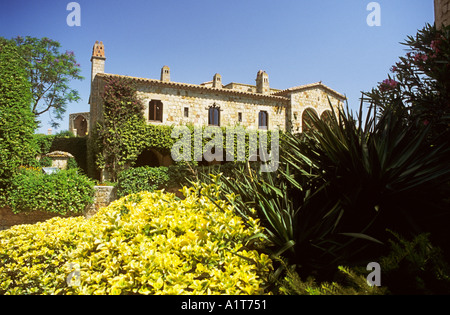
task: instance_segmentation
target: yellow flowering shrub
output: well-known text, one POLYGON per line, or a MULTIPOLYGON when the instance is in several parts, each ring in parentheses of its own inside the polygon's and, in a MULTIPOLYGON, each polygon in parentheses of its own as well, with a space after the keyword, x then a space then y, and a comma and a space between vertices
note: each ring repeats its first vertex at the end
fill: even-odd
POLYGON ((267 255, 259 253, 255 248, 255 242, 263 245, 260 236, 263 231, 257 220, 251 221, 246 225, 240 217, 234 214, 232 207, 226 201, 215 201, 219 193, 220 186, 199 184, 189 188, 184 187, 185 200, 179 200, 175 195, 158 191, 153 193, 143 192, 125 197, 100 210, 98 214, 89 220, 81 218, 56 219, 30 226, 19 226, 0 233, 0 294, 267 294, 265 288, 269 274, 272 269, 272 262, 267 255))

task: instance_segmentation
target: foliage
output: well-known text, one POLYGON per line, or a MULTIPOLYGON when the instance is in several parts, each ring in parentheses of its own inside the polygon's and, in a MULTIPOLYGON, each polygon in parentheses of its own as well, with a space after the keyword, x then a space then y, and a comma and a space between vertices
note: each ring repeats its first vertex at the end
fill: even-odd
MULTIPOLYGON (((52 162, 51 158, 45 156, 41 158, 38 163, 38 166, 42 168, 47 167, 51 167, 53 163, 52 162)), ((77 163, 75 158, 69 158, 67 162, 67 170, 74 169, 79 169, 79 167, 77 163)))
POLYGON ((81 234, 86 231, 84 217, 62 218, 54 218, 40 224, 16 226, 0 232, 0 294, 19 295, 42 294, 51 294, 65 286, 65 280, 67 276, 65 272, 65 265, 70 259, 70 254, 75 248, 81 234))
POLYGON ((295 270, 294 266, 287 266, 285 262, 281 261, 286 270, 285 275, 279 284, 280 294, 299 295, 363 295, 368 294, 373 295, 384 294, 397 295, 412 294, 416 295, 445 294, 450 294, 450 267, 446 261, 440 249, 432 245, 427 234, 416 235, 412 240, 407 240, 401 237, 396 233, 390 232, 394 238, 389 240, 390 249, 388 254, 377 259, 381 267, 381 287, 368 287, 366 280, 367 272, 365 267, 339 267, 333 283, 317 283, 311 275, 304 282, 295 270))
POLYGON ((66 131, 64 131, 54 135, 34 134, 38 149, 37 152, 40 159, 38 165, 41 167, 47 167, 51 166, 51 159, 45 156, 47 154, 51 152, 58 151, 68 152, 75 157, 68 160, 68 169, 79 168, 87 175, 87 158, 86 154, 87 146, 87 137, 76 137, 72 134, 66 131))
POLYGON ((168 169, 167 167, 160 167, 154 168, 146 166, 146 167, 131 168, 120 173, 118 177, 117 189, 117 196, 120 198, 131 194, 138 193, 144 191, 152 192, 156 190, 164 188, 167 184, 169 180, 168 169))
POLYGON ((430 128, 417 129, 410 126, 405 126, 402 120, 391 111, 385 111, 376 124, 369 114, 364 122, 360 113, 355 120, 350 112, 340 108, 338 115, 326 123, 315 117, 310 117, 314 127, 308 134, 300 135, 287 134, 282 142, 281 168, 278 173, 261 174, 248 168, 237 170, 234 176, 222 178, 224 187, 221 199, 231 194, 238 196, 232 202, 237 212, 247 219, 255 217, 251 209, 255 209, 273 246, 272 251, 274 256, 284 255, 291 264, 301 265, 305 274, 319 269, 324 277, 328 271, 332 274, 337 266, 375 255, 385 249, 387 238, 386 228, 391 228, 403 233, 414 233, 434 230, 438 218, 449 218, 448 204, 442 203, 444 196, 448 196, 446 183, 449 179, 450 169, 445 163, 449 158, 450 148, 443 146, 430 146, 424 141, 430 128))
POLYGON ((330 283, 327 282, 317 283, 311 275, 304 282, 295 270, 295 266, 288 266, 284 263, 286 274, 279 285, 279 293, 285 295, 385 295, 390 293, 386 287, 369 286, 367 283, 366 275, 347 267, 339 266, 338 269, 336 280, 330 283))
MULTIPOLYGON (((153 149, 158 150, 162 155, 172 154, 171 150, 179 139, 172 138, 173 129, 178 126, 171 126, 146 124, 143 113, 144 106, 138 97, 136 87, 133 82, 124 78, 111 78, 106 80, 103 97, 104 113, 102 120, 93 131, 92 136, 88 141, 89 173, 94 177, 93 162, 94 158, 97 168, 106 170, 107 180, 115 182, 119 173, 134 165, 138 157, 143 151, 153 149)), ((189 125, 184 127, 189 129, 190 145, 191 149, 190 160, 188 164, 196 164, 198 156, 202 157, 205 147, 212 138, 205 135, 205 127, 196 127, 189 125), (196 143, 197 135, 200 135, 201 147, 196 143)), ((236 159, 238 150, 244 151, 247 158, 250 154, 249 144, 257 146, 261 131, 254 131, 257 141, 250 141, 249 132, 242 127, 234 131, 245 133, 244 142, 238 140, 238 134, 234 134, 233 142, 234 148, 234 158, 236 159)), ((223 142, 224 158, 227 147, 227 137, 223 136, 223 142)), ((267 135, 268 145, 271 145, 271 132, 263 132, 267 135)), ((225 136, 227 128, 223 127, 219 129, 225 136)))
POLYGON ((256 220, 248 227, 233 211, 231 205, 224 201, 213 203, 209 199, 219 194, 220 187, 216 185, 197 184, 190 188, 184 188, 185 200, 179 200, 172 194, 165 194, 161 191, 131 195, 113 203, 88 221, 81 218, 63 219, 59 218, 35 225, 14 227, 0 233, 0 294, 199 294, 265 294, 268 274, 272 268, 272 263, 268 256, 257 251, 257 244, 262 245, 260 235, 263 231, 256 220), (80 286, 70 286, 65 282, 72 269, 64 269, 70 264, 79 264, 80 286))
POLYGON ((54 116, 52 120, 52 125, 56 127, 60 125, 54 120, 62 120, 68 103, 77 102, 80 100, 78 92, 69 87, 70 80, 82 80, 80 66, 76 61, 74 52, 70 51, 60 52, 61 44, 46 37, 42 38, 24 37, 19 36, 11 41, 17 45, 21 58, 26 61, 26 65, 28 74, 28 78, 31 84, 32 100, 32 111, 36 117, 50 111, 54 116))
POLYGON ((427 25, 414 36, 408 36, 404 44, 409 52, 392 67, 392 77, 390 76, 370 92, 365 93, 365 101, 380 111, 390 110, 397 111, 410 124, 419 126, 430 125, 432 139, 439 137, 441 141, 448 141, 450 117, 450 26, 437 30, 435 26, 427 25))
POLYGON ((15 213, 35 211, 39 210, 63 215, 70 214, 81 214, 87 205, 93 203, 93 190, 94 182, 89 179, 85 176, 78 174, 76 169, 64 170, 48 175, 43 174, 40 169, 28 168, 23 168, 19 173, 12 178, 10 187, 8 193, 7 203, 15 213))
POLYGON ((394 239, 389 241, 391 249, 389 255, 381 258, 380 263, 383 273, 383 283, 387 286, 393 294, 450 294, 450 267, 446 261, 441 249, 432 245, 429 239, 430 234, 420 234, 409 241, 401 237, 396 233, 392 232, 394 239))
POLYGON ((101 124, 97 126, 96 136, 98 137, 99 145, 97 157, 98 166, 107 170, 110 175, 112 181, 116 181, 119 173, 125 169, 128 164, 135 160, 142 149, 136 144, 142 137, 141 131, 145 126, 144 118, 142 114, 143 108, 142 102, 137 98, 136 89, 131 81, 121 78, 112 78, 107 80, 103 95, 104 109, 104 118, 101 124))
POLYGON ((24 63, 18 54, 17 48, 10 43, 0 38, 0 193, 8 184, 9 180, 19 166, 23 164, 27 164, 34 159, 36 152, 36 145, 33 136, 34 130, 36 126, 33 115, 29 107, 31 101, 30 84, 27 80, 27 76, 24 63))
POLYGON ((145 136, 142 139, 143 142, 141 146, 142 147, 142 151, 146 149, 157 149, 163 154, 169 154, 171 149, 176 141, 171 136, 173 128, 172 126, 158 125, 146 124, 142 131, 145 136))
POLYGON ((450 27, 440 31, 428 26, 405 43, 411 50, 392 70, 396 75, 395 79, 389 77, 370 93, 366 93, 365 101, 372 105, 365 120, 362 115, 362 107, 354 119, 352 112, 340 110, 328 123, 320 121, 317 117, 310 117, 310 131, 300 136, 286 134, 282 143, 282 163, 281 174, 261 174, 247 170, 239 170, 234 178, 224 178, 225 194, 232 192, 240 196, 235 204, 237 211, 245 217, 250 216, 250 208, 256 209, 275 248, 274 255, 283 253, 291 262, 306 268, 332 270, 337 264, 363 258, 383 250, 388 238, 386 227, 408 235, 432 231, 441 244, 448 243, 448 233, 440 222, 447 222, 450 214, 448 201, 450 176, 448 139, 450 78, 449 73, 450 27), (377 111, 377 119, 370 115, 373 110, 377 111))
POLYGON ((132 168, 123 171, 119 173, 117 185, 117 196, 122 197, 143 191, 147 191, 152 192, 156 190, 172 188, 180 188, 184 186, 188 186, 198 181, 206 181, 210 179, 212 175, 233 176, 235 168, 244 165, 239 162, 230 162, 223 165, 200 166, 192 162, 180 162, 168 167, 150 167, 148 166, 132 168))

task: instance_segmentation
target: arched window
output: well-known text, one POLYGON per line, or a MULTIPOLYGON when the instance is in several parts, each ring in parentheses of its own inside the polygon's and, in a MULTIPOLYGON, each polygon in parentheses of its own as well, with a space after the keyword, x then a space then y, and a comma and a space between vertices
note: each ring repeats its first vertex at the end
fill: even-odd
POLYGON ((160 122, 164 121, 163 120, 163 103, 159 100, 152 100, 149 104, 149 121, 160 122))
POLYGON ((267 111, 260 111, 259 113, 258 122, 259 120, 258 126, 259 124, 259 129, 262 129, 267 130, 268 128, 269 123, 268 120, 269 119, 267 111))
POLYGON ((209 126, 220 126, 220 107, 218 107, 214 102, 214 105, 209 108, 208 113, 208 122, 209 126))

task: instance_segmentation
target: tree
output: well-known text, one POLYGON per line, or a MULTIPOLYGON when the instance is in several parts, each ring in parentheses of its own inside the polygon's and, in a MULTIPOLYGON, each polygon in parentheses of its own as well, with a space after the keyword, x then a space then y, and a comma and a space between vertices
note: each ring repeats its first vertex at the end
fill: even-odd
POLYGON ((413 124, 420 128, 428 125, 432 132, 432 139, 441 139, 438 141, 448 141, 450 121, 450 26, 437 30, 435 26, 427 25, 414 36, 409 36, 403 44, 407 47, 407 52, 391 69, 392 75, 382 82, 370 92, 364 93, 365 101, 369 103, 379 111, 392 110, 403 116, 406 124, 413 124))
POLYGON ((20 56, 17 48, 8 41, 0 38, 0 190, 6 186, 10 178, 20 165, 26 165, 34 160, 36 152, 36 145, 33 135, 36 127, 35 118, 29 106, 32 100, 31 85, 27 78, 27 73, 23 59, 20 56))
POLYGON ((32 111, 36 117, 48 112, 53 114, 51 121, 53 127, 59 127, 57 120, 62 120, 62 116, 66 111, 67 104, 71 102, 78 102, 80 98, 78 91, 74 90, 69 87, 69 81, 74 79, 79 80, 85 79, 80 75, 80 66, 77 62, 73 51, 60 52, 61 44, 58 42, 45 37, 41 39, 28 36, 24 38, 20 36, 12 40, 18 47, 20 54, 25 61, 29 80, 31 84, 32 99, 31 104, 32 111))

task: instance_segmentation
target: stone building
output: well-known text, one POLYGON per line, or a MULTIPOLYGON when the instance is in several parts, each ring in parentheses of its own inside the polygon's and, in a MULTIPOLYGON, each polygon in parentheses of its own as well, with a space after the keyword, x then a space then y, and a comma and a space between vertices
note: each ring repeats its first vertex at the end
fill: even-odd
MULTIPOLYGON (((91 74, 90 113, 72 114, 70 120, 70 129, 75 131, 80 136, 85 135, 84 131, 86 126, 86 133, 91 135, 97 121, 102 121, 103 111, 102 95, 105 85, 105 79, 116 77, 123 77, 133 80, 137 86, 138 94, 145 106, 143 114, 149 124, 178 125, 190 124, 196 126, 242 126, 248 129, 257 130, 279 130, 297 132, 301 132, 305 130, 309 112, 325 119, 331 114, 329 99, 334 108, 342 107, 346 97, 320 82, 306 85, 302 85, 286 89, 275 89, 270 87, 269 76, 265 71, 258 71, 254 85, 232 82, 224 85, 221 74, 215 74, 211 81, 198 84, 192 84, 173 82, 170 75, 171 69, 165 65, 161 70, 161 75, 159 79, 140 78, 105 73, 105 45, 101 42, 96 42, 93 48, 91 74)), ((148 166, 148 160, 157 160, 153 166, 170 164, 170 157, 162 156, 157 152, 151 152, 151 157, 145 159, 148 166)))
MULTIPOLYGON (((91 60, 92 64, 91 80, 90 109, 88 126, 91 130, 98 120, 102 120, 102 100, 101 96, 105 85, 105 79, 113 77, 125 77, 137 82, 138 94, 145 104, 144 116, 150 124, 178 125, 191 124, 198 126, 212 125, 221 126, 233 126, 240 125, 250 129, 288 130, 299 132, 303 131, 306 112, 312 112, 321 117, 326 117, 331 113, 328 98, 334 107, 342 106, 346 97, 320 82, 281 90, 270 88, 269 75, 264 71, 260 70, 257 74, 255 85, 251 85, 232 82, 224 85, 221 74, 214 74, 212 81, 206 82, 197 85, 171 81, 170 75, 171 69, 167 66, 162 67, 160 79, 139 78, 105 73, 105 48, 102 42, 96 42, 94 46, 91 60)), ((72 115, 71 117, 87 116, 82 113, 72 115)))
POLYGON ((434 0, 435 10, 435 22, 437 27, 439 28, 443 25, 447 25, 446 26, 450 24, 450 0, 434 0))

